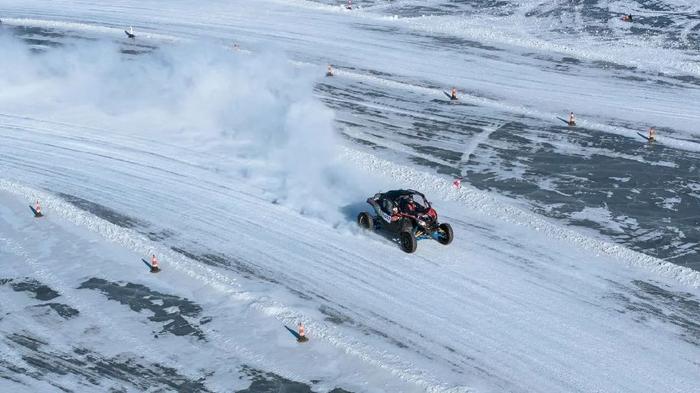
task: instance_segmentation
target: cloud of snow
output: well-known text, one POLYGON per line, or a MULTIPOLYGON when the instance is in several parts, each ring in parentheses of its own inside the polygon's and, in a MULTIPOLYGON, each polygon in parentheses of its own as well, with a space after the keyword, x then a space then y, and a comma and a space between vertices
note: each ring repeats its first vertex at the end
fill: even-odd
POLYGON ((82 42, 37 53, 30 52, 27 46, 16 39, 0 35, 0 86, 0 105, 10 112, 98 128, 107 132, 139 137, 153 140, 153 150, 158 152, 158 143, 163 142, 187 147, 192 159, 236 181, 242 179, 263 189, 271 200, 294 207, 301 212, 332 220, 343 219, 339 209, 357 196, 348 197, 345 192, 354 176, 336 162, 338 141, 333 122, 334 113, 313 96, 313 85, 324 70, 293 65, 280 51, 250 53, 202 43, 167 45, 141 55, 123 54, 122 49, 144 49, 136 46, 102 41, 82 42))

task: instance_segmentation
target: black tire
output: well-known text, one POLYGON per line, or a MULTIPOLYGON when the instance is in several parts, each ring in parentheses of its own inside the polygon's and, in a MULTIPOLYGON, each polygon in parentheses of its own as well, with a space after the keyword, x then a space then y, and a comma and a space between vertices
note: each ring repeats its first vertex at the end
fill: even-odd
POLYGON ((415 236, 412 231, 402 231, 399 238, 402 250, 407 253, 412 253, 416 251, 417 247, 417 241, 415 236))
POLYGON ((438 237, 437 241, 442 244, 445 245, 449 245, 453 240, 453 231, 450 225, 451 224, 443 223, 439 225, 438 230, 441 236, 438 237))
POLYGON ((369 230, 375 229, 374 228, 374 224, 372 216, 365 212, 363 212, 358 215, 357 221, 359 226, 364 229, 369 230))

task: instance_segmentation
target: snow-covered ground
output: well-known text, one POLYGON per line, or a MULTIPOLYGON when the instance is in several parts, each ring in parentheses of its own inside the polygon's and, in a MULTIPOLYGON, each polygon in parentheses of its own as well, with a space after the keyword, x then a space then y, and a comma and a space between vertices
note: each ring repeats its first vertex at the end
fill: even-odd
MULTIPOLYGON (((537 392, 692 392, 700 385, 700 273, 626 248, 599 235, 532 213, 524 203, 468 185, 458 190, 428 165, 409 165, 400 155, 411 146, 413 156, 456 168, 485 157, 482 147, 501 148, 508 119, 519 115, 522 122, 556 121, 572 99, 584 115, 582 123, 590 132, 629 136, 633 128, 607 125, 612 117, 619 123, 667 123, 666 148, 692 155, 700 144, 687 119, 696 119, 697 87, 649 88, 630 83, 628 92, 600 94, 623 81, 584 66, 582 72, 549 72, 539 60, 498 60, 523 51, 524 41, 477 37, 483 45, 502 45, 490 60, 486 48, 454 49, 453 43, 436 44, 425 32, 425 20, 388 17, 381 5, 369 2, 355 16, 339 7, 303 1, 171 2, 165 10, 160 2, 22 2, 0 6, 2 24, 0 69, 0 197, 1 316, 0 388, 20 391, 149 390, 212 391, 269 391, 269 385, 326 392, 336 388, 356 392, 412 391, 537 392), (450 246, 422 240, 415 255, 404 254, 391 238, 360 232, 353 222, 369 194, 395 187, 419 188, 432 200, 442 220, 451 223, 457 236, 450 246), (446 109, 480 116, 469 131, 404 134, 404 123, 444 122, 446 109), (460 106, 433 102, 453 82, 469 87, 460 106), (301 345, 284 329, 304 321, 311 340, 301 345), (164 272, 151 275, 141 261, 151 253, 159 255, 164 272), (319 80, 328 62, 341 65, 333 82, 319 80), (47 217, 34 219, 27 205, 40 199, 47 217), (457 157, 434 155, 435 142, 455 149, 457 157), (136 42, 122 36, 128 24, 140 34, 136 42), (444 51, 441 72, 434 72, 439 50, 444 51), (378 123, 395 132, 390 136, 375 132, 378 123), (655 100, 631 99, 654 90, 655 100), (573 84, 582 87, 574 95, 565 88, 573 84), (422 95, 430 110, 417 106, 422 95), (244 50, 231 50, 232 42, 239 42, 244 50)), ((635 219, 600 207, 582 207, 570 219, 602 223, 615 233, 641 225, 635 219)), ((564 138, 543 142, 538 130, 523 136, 541 144, 550 143, 573 157, 587 154, 564 138)), ((638 162, 634 155, 588 146, 588 154, 638 162)), ((679 56, 672 72, 694 73, 688 59, 662 46, 650 49, 679 56)), ((509 170, 495 174, 507 180, 525 177, 529 169, 515 162, 509 170)), ((677 209, 684 203, 670 196, 652 202, 677 209)), ((651 158, 651 165, 686 169, 682 164, 651 158)), ((639 72, 656 72, 653 60, 643 60, 639 72)), ((551 179, 538 180, 543 189, 557 189, 551 179)), ((612 180, 627 185, 621 172, 612 180)))

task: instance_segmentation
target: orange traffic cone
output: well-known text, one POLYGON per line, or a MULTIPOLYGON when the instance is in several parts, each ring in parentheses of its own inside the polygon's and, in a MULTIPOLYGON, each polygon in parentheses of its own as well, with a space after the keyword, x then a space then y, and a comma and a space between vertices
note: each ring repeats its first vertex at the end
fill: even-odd
POLYGON ((297 341, 300 342, 304 342, 308 341, 308 339, 305 335, 305 330, 304 325, 300 322, 299 321, 298 328, 298 336, 297 341))
POLYGON ((150 272, 153 273, 158 273, 160 270, 158 260, 155 255, 154 253, 151 258, 151 265, 150 263, 151 268, 150 272))
POLYGON ((33 211, 36 218, 42 217, 43 215, 41 208, 41 206, 39 200, 37 200, 33 209, 31 210, 33 211))

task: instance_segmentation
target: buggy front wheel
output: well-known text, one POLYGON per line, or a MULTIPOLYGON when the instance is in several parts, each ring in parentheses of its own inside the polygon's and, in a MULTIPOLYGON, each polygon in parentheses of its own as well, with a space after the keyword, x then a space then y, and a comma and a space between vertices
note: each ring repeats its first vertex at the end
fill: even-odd
POLYGON ((453 239, 453 231, 450 225, 451 224, 443 223, 438 226, 438 234, 437 241, 443 245, 447 245, 451 243, 453 239))
POLYGON ((415 236, 412 231, 402 231, 400 234, 400 242, 402 250, 407 253, 412 253, 416 251, 417 247, 417 241, 415 236))
POLYGON ((364 229, 369 230, 373 229, 374 228, 373 217, 368 214, 369 213, 363 212, 358 215, 357 221, 359 226, 364 229))

